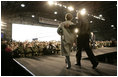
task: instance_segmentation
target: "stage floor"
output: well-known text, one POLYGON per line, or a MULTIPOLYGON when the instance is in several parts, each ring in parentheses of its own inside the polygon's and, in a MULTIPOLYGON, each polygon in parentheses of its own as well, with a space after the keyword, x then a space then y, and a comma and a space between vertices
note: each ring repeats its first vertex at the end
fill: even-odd
MULTIPOLYGON (((105 63, 101 63, 101 61, 96 69, 91 69, 92 65, 89 60, 82 60, 81 62, 82 66, 81 67, 74 65, 76 60, 75 57, 75 52, 72 52, 71 55, 71 62, 72 66, 71 69, 66 69, 65 61, 65 57, 60 55, 54 55, 46 56, 42 56, 27 58, 15 58, 14 60, 18 63, 24 68, 29 71, 32 75, 39 76, 117 76, 117 66, 105 63)), ((99 55, 113 52, 117 52, 117 48, 115 47, 103 47, 105 48, 101 48, 93 50, 93 51, 96 56, 99 55)), ((82 53, 83 57, 81 58, 87 58, 87 56, 85 52, 82 53)))

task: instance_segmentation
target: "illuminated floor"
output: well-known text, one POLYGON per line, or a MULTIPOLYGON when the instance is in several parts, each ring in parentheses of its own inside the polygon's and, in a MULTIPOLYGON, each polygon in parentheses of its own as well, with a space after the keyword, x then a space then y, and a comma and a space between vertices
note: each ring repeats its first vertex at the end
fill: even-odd
MULTIPOLYGON (((105 63, 101 63, 101 61, 96 69, 93 69, 91 68, 92 66, 89 60, 82 60, 82 65, 81 67, 74 65, 75 61, 75 52, 73 52, 71 56, 71 60, 72 68, 70 69, 66 69, 65 66, 64 57, 60 55, 56 56, 57 55, 53 56, 55 55, 51 56, 44 56, 29 58, 16 58, 15 60, 17 61, 24 66, 31 72, 34 74, 32 75, 39 76, 116 76, 117 74, 117 66, 105 63)), ((96 54, 100 55, 97 53, 103 54, 102 53, 107 51, 110 50, 109 53, 112 49, 112 51, 116 51, 118 49, 114 48, 101 48, 103 49, 99 49, 99 52, 94 51, 95 55, 98 55, 96 54)), ((84 52, 83 51, 83 56, 86 57, 87 57, 84 52)))

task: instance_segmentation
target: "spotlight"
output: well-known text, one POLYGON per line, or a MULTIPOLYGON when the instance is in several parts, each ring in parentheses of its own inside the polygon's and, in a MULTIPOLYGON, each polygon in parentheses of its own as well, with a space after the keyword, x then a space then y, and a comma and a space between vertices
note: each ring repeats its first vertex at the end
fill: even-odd
POLYGON ((57 21, 57 19, 54 19, 54 21, 57 21))
POLYGON ((25 4, 21 4, 21 7, 25 7, 25 4))
POLYGON ((53 5, 54 3, 54 1, 48 1, 49 6, 50 5, 53 5))
POLYGON ((63 6, 64 8, 68 8, 64 5, 63 6))
POLYGON ((36 15, 32 15, 32 18, 36 17, 34 16, 36 15))
POLYGON ((111 25, 111 27, 114 27, 114 25, 111 25))
POLYGON ((80 13, 81 15, 85 15, 86 13, 86 9, 85 8, 81 10, 80 13))
POLYGON ((102 18, 101 20, 105 21, 106 20, 102 18))
POLYGON ((77 27, 75 30, 75 33, 78 33, 79 31, 77 27))
POLYGON ((96 16, 92 16, 95 17, 96 19, 96 16))
POLYGON ((99 19, 101 18, 96 16, 95 18, 99 19))
POLYGON ((90 23, 93 23, 93 21, 90 21, 90 23))
POLYGON ((93 36, 93 32, 91 32, 92 37, 93 36))
POLYGON ((59 4, 60 8, 62 5, 63 4, 59 4))
POLYGON ((69 5, 68 10, 73 11, 74 9, 71 5, 70 7, 69 5))
POLYGON ((102 17, 102 14, 100 14, 99 17, 102 17))
POLYGON ((57 14, 56 10, 54 13, 55 14, 57 14))
POLYGON ((67 6, 64 6, 64 8, 67 8, 67 6))

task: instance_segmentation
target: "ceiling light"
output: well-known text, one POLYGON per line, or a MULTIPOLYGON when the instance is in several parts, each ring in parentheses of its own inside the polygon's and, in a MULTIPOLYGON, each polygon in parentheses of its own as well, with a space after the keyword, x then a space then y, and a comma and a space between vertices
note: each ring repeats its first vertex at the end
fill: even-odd
POLYGON ((54 13, 55 14, 57 14, 56 10, 54 13))
POLYGON ((85 15, 86 13, 86 9, 85 8, 81 10, 80 13, 81 15, 85 15))
POLYGON ((100 14, 99 17, 102 17, 102 14, 100 14))
POLYGON ((57 19, 54 19, 54 21, 57 21, 57 19))
POLYGON ((111 27, 114 27, 114 25, 111 25, 111 27))
POLYGON ((60 8, 62 5, 63 4, 59 4, 60 8))
POLYGON ((67 8, 67 6, 64 6, 64 8, 67 8))
POLYGON ((54 1, 48 1, 49 6, 50 5, 53 5, 54 3, 54 1))
POLYGON ((93 21, 90 21, 90 23, 93 23, 93 21))
POLYGON ((69 5, 68 10, 73 11, 74 9, 71 5, 70 7, 69 5))
POLYGON ((106 20, 102 18, 101 20, 105 21, 106 20))
POLYGON ((25 7, 25 4, 21 4, 21 7, 25 7))
POLYGON ((36 17, 34 16, 36 15, 32 15, 32 18, 36 17))
POLYGON ((79 31, 76 27, 75 32, 76 33, 80 32, 79 31))
POLYGON ((64 5, 63 6, 64 8, 68 8, 64 5))

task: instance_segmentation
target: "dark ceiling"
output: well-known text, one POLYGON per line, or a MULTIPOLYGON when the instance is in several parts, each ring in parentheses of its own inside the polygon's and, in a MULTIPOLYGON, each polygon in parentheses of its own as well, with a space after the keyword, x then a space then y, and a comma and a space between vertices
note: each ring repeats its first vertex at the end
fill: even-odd
MULTIPOLYGON (((105 21, 102 21, 98 19, 96 19, 92 17, 89 18, 93 21, 93 23, 94 27, 92 27, 98 30, 100 30, 98 29, 103 30, 99 32, 103 33, 103 31, 107 30, 106 33, 108 33, 108 34, 112 32, 114 33, 110 35, 113 35, 114 34, 116 38, 117 34, 117 29, 116 31, 117 27, 117 1, 58 1, 58 3, 60 3, 64 5, 69 6, 71 5, 72 6, 77 10, 84 8, 86 8, 88 13, 92 15, 100 16, 98 15, 102 14, 105 19, 105 21), (114 25, 115 26, 115 30, 111 29, 111 25, 114 25)), ((68 9, 61 7, 53 5, 55 6, 49 6, 47 2, 48 1, 1 1, 1 15, 2 15, 1 17, 5 18, 5 17, 14 15, 19 14, 23 14, 21 15, 22 17, 26 15, 28 13, 35 15, 37 16, 35 17, 43 17, 51 19, 56 19, 60 21, 64 21, 64 15, 69 12, 68 9), (54 13, 54 11, 57 11, 58 13, 56 16, 54 13), (21 7, 21 4, 25 4, 25 7, 21 7), (25 12, 26 14, 24 14, 25 12)), ((76 13, 75 11, 74 11, 72 12, 71 12, 75 17, 76 13)), ((30 14, 29 16, 31 16, 30 14)))
MULTIPOLYGON (((49 6, 47 3, 47 1, 3 1, 1 2, 2 10, 2 15, 8 15, 20 13, 27 12, 32 12, 36 14, 37 13, 39 13, 39 15, 45 17, 53 19, 57 18, 58 20, 62 20, 62 19, 67 12, 69 12, 68 10, 62 7, 56 6, 49 6), (25 4, 25 7, 23 8, 19 5, 23 4, 21 3, 25 4), (57 11, 58 13, 58 15, 54 15, 54 11, 57 11)), ((110 20, 115 22, 117 18, 117 8, 116 6, 117 2, 115 1, 60 1, 57 3, 59 3, 63 4, 67 6, 71 5, 72 6, 76 9, 86 8, 88 12, 89 13, 95 15, 97 15, 102 14, 106 20, 110 20)), ((76 12, 71 12, 74 13, 76 12)))

